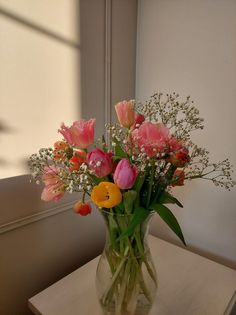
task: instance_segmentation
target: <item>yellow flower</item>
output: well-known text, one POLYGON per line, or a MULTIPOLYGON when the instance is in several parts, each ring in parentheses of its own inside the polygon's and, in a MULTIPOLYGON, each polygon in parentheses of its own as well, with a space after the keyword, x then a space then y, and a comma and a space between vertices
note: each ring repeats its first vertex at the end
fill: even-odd
POLYGON ((100 184, 94 187, 91 194, 91 198, 94 203, 98 206, 104 208, 111 208, 119 204, 122 200, 122 195, 120 191, 120 190, 116 184, 109 182, 101 182, 100 184))

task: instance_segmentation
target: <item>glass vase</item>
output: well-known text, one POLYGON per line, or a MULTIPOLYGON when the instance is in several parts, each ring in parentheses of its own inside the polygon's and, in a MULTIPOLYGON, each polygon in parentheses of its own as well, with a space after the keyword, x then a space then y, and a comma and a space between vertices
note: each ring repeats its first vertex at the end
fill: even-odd
POLYGON ((157 289, 157 278, 155 268, 152 260, 150 250, 147 241, 147 236, 151 214, 146 220, 136 227, 132 234, 126 237, 124 233, 131 219, 131 215, 123 215, 102 211, 102 215, 105 220, 107 230, 106 233, 106 241, 105 246, 97 267, 96 278, 96 286, 98 296, 104 315, 148 315, 153 304, 157 289))

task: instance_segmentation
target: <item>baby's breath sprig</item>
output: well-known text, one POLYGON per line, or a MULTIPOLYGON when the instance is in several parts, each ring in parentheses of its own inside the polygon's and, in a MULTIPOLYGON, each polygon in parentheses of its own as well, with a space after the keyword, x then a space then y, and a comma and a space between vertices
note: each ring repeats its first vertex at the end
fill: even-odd
POLYGON ((191 148, 191 153, 190 155, 191 159, 189 164, 185 168, 185 179, 190 180, 200 178, 211 181, 217 186, 219 186, 229 190, 236 185, 236 182, 232 179, 231 175, 233 171, 233 167, 230 163, 229 159, 226 159, 217 163, 210 163, 209 152, 205 148, 201 148, 191 142, 188 147, 191 148))
POLYGON ((120 125, 121 124, 116 123, 114 124, 107 124, 105 125, 106 129, 109 134, 112 140, 112 138, 117 138, 118 142, 119 141, 124 138, 127 134, 127 130, 120 125))
POLYGON ((174 93, 165 95, 165 97, 163 93, 155 93, 145 104, 139 103, 136 106, 136 110, 145 116, 147 121, 154 122, 161 122, 170 129, 173 129, 173 135, 178 139, 185 141, 190 138, 190 132, 195 131, 193 130, 203 129, 203 118, 199 117, 199 111, 193 104, 193 100, 192 102, 189 95, 185 101, 179 101, 179 94, 174 93))
POLYGON ((91 172, 88 168, 87 164, 83 163, 80 167, 80 168, 81 169, 72 171, 68 168, 67 167, 63 168, 59 175, 61 180, 62 180, 65 185, 65 190, 69 192, 69 193, 78 192, 84 192, 90 195, 92 189, 95 184, 94 183, 91 177, 91 172))
POLYGON ((51 148, 41 148, 38 153, 39 154, 32 154, 29 159, 28 164, 30 171, 34 181, 38 184, 41 183, 41 179, 45 166, 51 167, 49 166, 52 165, 53 160, 52 159, 53 153, 53 149, 51 148))

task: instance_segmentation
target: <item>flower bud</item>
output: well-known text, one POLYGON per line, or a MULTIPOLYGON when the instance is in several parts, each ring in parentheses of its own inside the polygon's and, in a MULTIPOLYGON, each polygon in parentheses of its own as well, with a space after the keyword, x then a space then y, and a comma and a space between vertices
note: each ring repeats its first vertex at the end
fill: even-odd
POLYGON ((89 203, 85 203, 81 201, 78 201, 74 206, 73 208, 75 213, 77 213, 83 216, 85 216, 91 213, 92 209, 90 204, 89 203))
POLYGON ((134 124, 135 118, 134 105, 134 101, 130 100, 131 101, 124 101, 120 102, 117 104, 115 106, 116 113, 120 124, 124 127, 129 128, 134 124))
POLYGON ((145 120, 145 118, 142 114, 135 112, 135 116, 134 123, 131 128, 134 129, 139 127, 145 120))

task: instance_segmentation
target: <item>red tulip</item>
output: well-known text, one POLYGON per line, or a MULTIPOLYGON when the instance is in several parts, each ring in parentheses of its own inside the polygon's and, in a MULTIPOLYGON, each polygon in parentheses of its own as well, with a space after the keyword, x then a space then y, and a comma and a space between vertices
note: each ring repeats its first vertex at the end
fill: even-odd
POLYGON ((145 118, 142 114, 135 112, 135 116, 134 123, 131 128, 134 129, 140 127, 140 126, 145 120, 145 118))
POLYGON ((78 170, 79 170, 80 166, 84 163, 86 162, 86 152, 82 150, 77 150, 74 156, 69 160, 70 164, 70 169, 71 171, 78 170))

